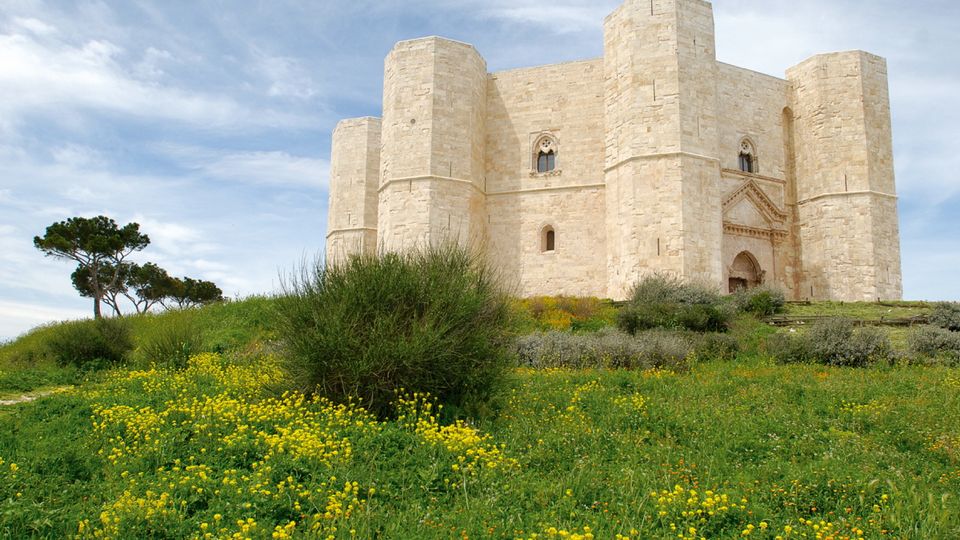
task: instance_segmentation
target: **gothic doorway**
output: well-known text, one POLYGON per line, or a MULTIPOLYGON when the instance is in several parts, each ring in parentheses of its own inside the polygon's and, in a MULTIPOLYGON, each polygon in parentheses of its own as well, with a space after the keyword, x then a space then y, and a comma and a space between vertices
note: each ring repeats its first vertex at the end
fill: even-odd
POLYGON ((728 292, 733 293, 740 289, 744 289, 756 286, 762 283, 764 273, 761 269, 755 257, 748 251, 744 251, 736 256, 730 268, 728 284, 728 292))

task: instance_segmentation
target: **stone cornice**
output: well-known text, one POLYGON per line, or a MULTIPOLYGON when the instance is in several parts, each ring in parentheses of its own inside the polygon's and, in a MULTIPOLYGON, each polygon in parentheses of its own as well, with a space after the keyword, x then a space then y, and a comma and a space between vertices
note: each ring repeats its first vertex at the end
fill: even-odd
POLYGON ((786 180, 778 178, 742 171, 737 169, 721 168, 721 175, 728 177, 736 177, 744 179, 755 179, 774 183, 782 185, 786 185, 786 180))
POLYGON ((497 196, 518 194, 539 192, 556 191, 568 190, 605 188, 607 186, 603 183, 596 183, 592 184, 584 184, 565 186, 556 186, 532 188, 494 192, 488 192, 486 196, 497 196))
POLYGON ((871 190, 860 190, 856 191, 851 191, 826 193, 810 197, 800 201, 796 204, 801 205, 821 199, 826 198, 838 197, 856 195, 865 195, 865 194, 878 196, 895 199, 899 199, 897 195, 871 190))
POLYGON ((331 230, 326 234, 326 238, 330 238, 334 234, 346 232, 372 231, 376 232, 377 230, 376 228, 366 227, 354 227, 352 228, 340 228, 331 230))
POLYGON ((765 229, 754 227, 736 224, 724 221, 723 228, 724 233, 740 236, 744 236, 756 238, 771 239, 777 241, 784 239, 788 236, 788 231, 781 229, 765 229))
POLYGON ((437 180, 467 184, 473 188, 478 192, 482 194, 485 192, 472 181, 467 179, 448 177, 437 175, 419 175, 415 176, 392 178, 384 181, 378 188, 378 193, 382 191, 392 184, 402 182, 417 182, 422 181, 437 180))
POLYGON ((654 153, 631 156, 620 160, 604 168, 604 173, 611 171, 624 165, 629 162, 670 157, 689 157, 712 162, 719 163, 719 159, 695 153, 679 151, 674 152, 654 153))

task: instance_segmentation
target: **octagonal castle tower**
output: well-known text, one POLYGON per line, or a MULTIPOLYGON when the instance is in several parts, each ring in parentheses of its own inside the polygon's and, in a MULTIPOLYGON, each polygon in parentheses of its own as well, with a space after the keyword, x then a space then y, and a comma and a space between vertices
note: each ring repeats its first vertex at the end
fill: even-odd
POLYGON ((891 300, 901 296, 899 238, 885 63, 881 58, 859 51, 818 55, 788 70, 785 80, 716 61, 712 6, 703 0, 628 0, 604 20, 604 57, 597 59, 489 73, 483 59, 471 45, 436 37, 399 42, 385 61, 383 117, 346 120, 338 124, 333 137, 327 253, 332 260, 357 252, 394 251, 450 241, 481 248, 509 280, 514 293, 523 296, 566 294, 624 298, 635 281, 650 272, 663 272, 712 284, 722 291, 765 283, 783 288, 791 299, 891 300))

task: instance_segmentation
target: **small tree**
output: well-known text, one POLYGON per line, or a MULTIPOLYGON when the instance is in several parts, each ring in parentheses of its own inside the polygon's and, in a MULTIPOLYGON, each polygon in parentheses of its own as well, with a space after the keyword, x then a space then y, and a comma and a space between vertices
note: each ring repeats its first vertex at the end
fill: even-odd
POLYGON ((170 286, 167 292, 166 297, 179 308, 183 308, 200 305, 204 305, 224 300, 222 290, 212 282, 185 277, 183 278, 172 278, 170 286))
POLYGON ((130 270, 125 274, 123 295, 131 302, 138 313, 146 313, 149 309, 169 296, 174 293, 175 281, 164 269, 153 263, 147 263, 141 266, 134 264, 130 265, 130 270))
MULTIPOLYGON (((126 282, 131 265, 124 263, 118 269, 114 264, 105 263, 99 267, 99 283, 106 284, 102 299, 103 303, 113 309, 115 315, 121 315, 119 303, 121 295, 126 296, 127 290, 126 282), (119 273, 119 278, 115 280, 112 277, 119 273)), ((84 297, 93 298, 95 294, 92 283, 92 273, 90 267, 79 265, 71 275, 71 280, 75 289, 84 297)))
POLYGON ((80 281, 84 283, 94 301, 94 318, 101 318, 101 303, 108 292, 115 289, 122 278, 125 259, 131 254, 146 247, 150 242, 148 236, 139 232, 139 224, 131 223, 119 228, 114 220, 104 216, 99 216, 92 218, 75 217, 48 226, 43 237, 38 236, 34 238, 34 246, 48 256, 78 262, 78 271, 86 272, 86 277, 79 276, 80 281))

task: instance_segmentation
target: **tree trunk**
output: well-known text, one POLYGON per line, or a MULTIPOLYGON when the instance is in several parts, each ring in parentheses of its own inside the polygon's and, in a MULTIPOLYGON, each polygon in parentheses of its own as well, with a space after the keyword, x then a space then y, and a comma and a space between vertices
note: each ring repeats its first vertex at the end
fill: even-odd
POLYGON ((99 320, 102 316, 101 311, 101 298, 95 294, 94 297, 94 318, 99 320))

